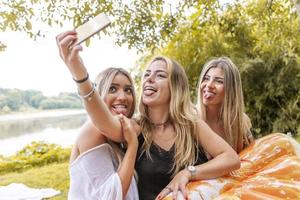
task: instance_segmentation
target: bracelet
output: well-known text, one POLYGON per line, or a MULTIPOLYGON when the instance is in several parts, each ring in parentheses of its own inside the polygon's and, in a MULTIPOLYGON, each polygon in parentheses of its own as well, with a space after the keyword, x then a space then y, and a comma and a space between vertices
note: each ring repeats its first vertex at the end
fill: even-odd
POLYGON ((82 79, 78 80, 74 79, 74 76, 73 79, 74 81, 79 84, 84 82, 88 80, 89 78, 89 74, 87 73, 86 77, 82 79))
POLYGON ((80 94, 79 90, 78 93, 78 95, 85 100, 90 101, 91 100, 93 95, 95 91, 95 86, 96 85, 92 84, 92 88, 91 91, 84 95, 80 94))

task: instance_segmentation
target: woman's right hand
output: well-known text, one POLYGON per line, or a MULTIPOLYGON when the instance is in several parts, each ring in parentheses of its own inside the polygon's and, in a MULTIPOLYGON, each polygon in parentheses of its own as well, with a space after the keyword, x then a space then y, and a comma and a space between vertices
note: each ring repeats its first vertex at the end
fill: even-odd
POLYGON ((67 66, 72 75, 74 79, 79 80, 80 80, 86 77, 87 73, 87 71, 84 65, 80 56, 79 55, 79 51, 82 51, 82 46, 78 45, 75 46, 71 49, 69 48, 72 43, 76 41, 77 37, 77 35, 75 31, 66 31, 56 36, 56 40, 59 51, 59 54, 62 59, 67 66))
POLYGON ((137 136, 139 133, 141 129, 139 125, 133 120, 128 119, 128 118, 123 115, 120 115, 119 117, 120 123, 121 121, 122 130, 124 138, 128 145, 128 147, 132 145, 131 144, 137 145, 138 143, 137 136))

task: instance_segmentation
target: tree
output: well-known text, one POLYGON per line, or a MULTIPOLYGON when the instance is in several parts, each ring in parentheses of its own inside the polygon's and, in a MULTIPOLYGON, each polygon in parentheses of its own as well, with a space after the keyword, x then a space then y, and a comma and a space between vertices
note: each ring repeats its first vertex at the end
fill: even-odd
POLYGON ((296 134, 300 126, 299 110, 300 66, 299 48, 300 42, 298 18, 293 6, 289 1, 282 1, 278 0, 268 1, 252 1, 237 2, 231 5, 225 7, 218 4, 218 2, 213 3, 209 9, 203 9, 200 4, 195 7, 195 11, 172 39, 170 43, 164 48, 160 52, 176 59, 184 66, 189 77, 190 85, 194 98, 199 74, 203 65, 209 58, 224 55, 231 57, 240 69, 243 82, 246 110, 250 116, 254 125, 257 129, 258 133, 263 135, 272 131, 289 132, 296 134))
MULTIPOLYGON (((63 26, 64 22, 68 21, 72 21, 74 28, 86 21, 91 17, 103 12, 111 16, 114 21, 109 32, 116 35, 116 41, 119 45, 126 43, 130 46, 142 51, 150 48, 154 48, 160 46, 164 40, 172 35, 178 24, 184 17, 183 12, 193 4, 193 0, 180 1, 175 9, 171 4, 167 4, 162 0, 140 0, 134 1, 110 0, 67 0, 63 1, 37 0, 19 0, 7 1, 0 1, 0 31, 17 31, 26 32, 31 38, 43 37, 45 33, 37 27, 40 23, 45 23, 51 26, 63 26)), ((5 46, 1 40, 0 45, 0 50, 4 50, 5 46)))

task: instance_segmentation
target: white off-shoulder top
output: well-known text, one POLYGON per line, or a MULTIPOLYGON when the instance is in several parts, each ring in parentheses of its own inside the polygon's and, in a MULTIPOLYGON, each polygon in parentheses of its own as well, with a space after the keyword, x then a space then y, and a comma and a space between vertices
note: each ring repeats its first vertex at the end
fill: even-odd
MULTIPOLYGON (((105 143, 98 146, 89 150, 78 156, 76 160, 71 163, 69 171, 70 175, 70 185, 68 197, 69 200, 122 200, 122 187, 120 178, 117 172, 117 160, 116 156, 114 152, 109 144, 105 143)), ((132 181, 126 196, 125 200, 139 200, 138 193, 136 183, 134 178, 132 178, 132 181)))

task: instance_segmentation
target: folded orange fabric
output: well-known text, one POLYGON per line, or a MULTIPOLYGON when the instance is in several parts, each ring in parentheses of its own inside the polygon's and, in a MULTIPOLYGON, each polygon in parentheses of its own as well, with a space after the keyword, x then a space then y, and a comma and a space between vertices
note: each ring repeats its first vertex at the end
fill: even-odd
MULTIPOLYGON (((189 193, 189 199, 196 200, 224 200, 228 199, 233 200, 237 199, 238 200, 264 199, 265 200, 270 199, 274 200, 279 199, 300 199, 300 144, 291 137, 280 133, 274 133, 257 140, 247 148, 242 151, 239 155, 241 160, 241 168, 233 172, 226 176, 216 179, 191 182, 187 185, 189 193)), ((178 195, 178 200, 183 199, 182 195, 178 195)), ((169 199, 170 195, 164 199, 169 199)))

